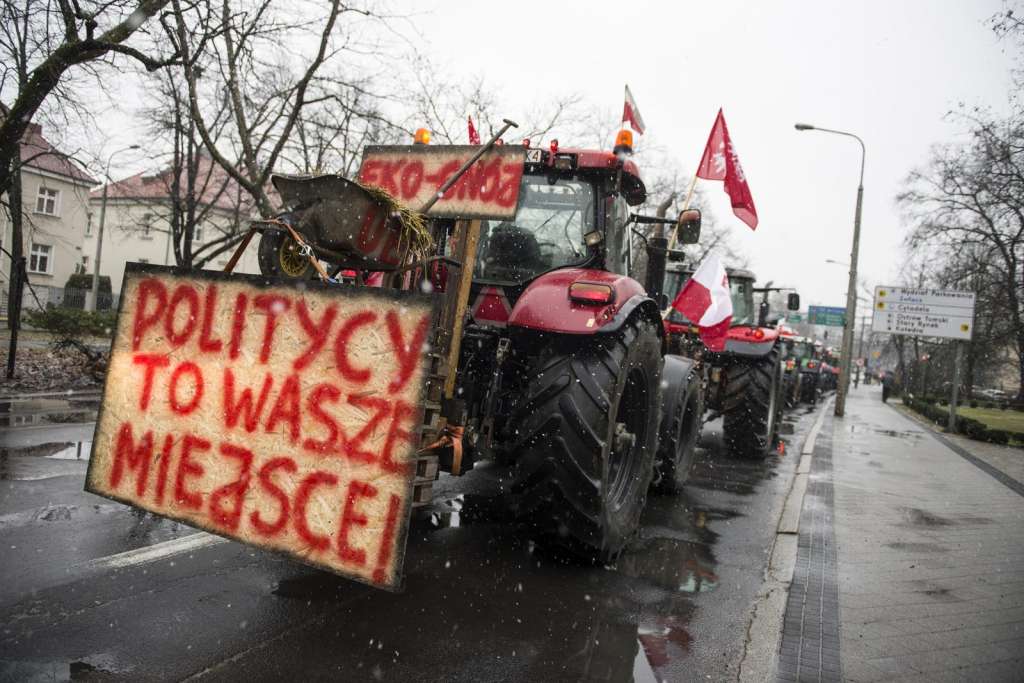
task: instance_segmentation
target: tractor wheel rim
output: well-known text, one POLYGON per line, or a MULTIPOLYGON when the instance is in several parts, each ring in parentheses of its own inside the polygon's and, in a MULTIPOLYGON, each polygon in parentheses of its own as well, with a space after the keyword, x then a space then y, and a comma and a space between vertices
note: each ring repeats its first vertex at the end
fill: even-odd
POLYGON ((308 264, 308 259, 300 252, 300 248, 297 242, 290 236, 286 236, 279 247, 279 262, 282 270, 287 276, 294 277, 299 277, 304 273, 308 264))
POLYGON ((607 496, 608 505, 613 510, 618 510, 628 502, 631 480, 639 476, 638 468, 641 460, 639 449, 643 448, 646 441, 648 402, 645 374, 639 368, 634 368, 627 375, 623 392, 619 400, 612 428, 612 436, 609 452, 607 484, 608 489, 607 496))

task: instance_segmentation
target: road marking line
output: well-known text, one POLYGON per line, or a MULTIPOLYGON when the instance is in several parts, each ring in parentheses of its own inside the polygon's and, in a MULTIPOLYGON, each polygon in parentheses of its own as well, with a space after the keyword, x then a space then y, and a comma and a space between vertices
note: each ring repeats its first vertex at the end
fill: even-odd
POLYGON ((153 562, 158 560, 222 543, 227 542, 228 539, 202 532, 128 551, 92 560, 82 564, 90 568, 97 568, 118 569, 153 562))

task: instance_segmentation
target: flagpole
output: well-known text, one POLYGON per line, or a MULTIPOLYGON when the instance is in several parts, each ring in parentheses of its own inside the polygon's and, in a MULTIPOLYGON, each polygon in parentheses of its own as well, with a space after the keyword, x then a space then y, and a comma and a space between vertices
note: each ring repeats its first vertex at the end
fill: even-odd
MULTIPOLYGON (((689 186, 682 208, 680 209, 680 213, 688 209, 694 193, 698 176, 694 174, 689 186)), ((666 249, 670 250, 674 247, 678 236, 678 230, 672 230, 666 249)))
POLYGON ((695 173, 690 183, 681 211, 684 211, 688 209, 694 193, 696 184, 698 177, 695 173))

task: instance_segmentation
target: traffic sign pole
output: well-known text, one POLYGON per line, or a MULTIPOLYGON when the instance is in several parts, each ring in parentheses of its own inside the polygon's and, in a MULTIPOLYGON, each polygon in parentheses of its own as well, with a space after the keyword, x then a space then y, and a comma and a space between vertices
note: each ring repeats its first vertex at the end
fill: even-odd
POLYGON ((963 349, 963 343, 958 341, 954 341, 956 348, 955 353, 954 370, 949 410, 948 429, 951 433, 956 433, 957 407, 958 401, 963 349))

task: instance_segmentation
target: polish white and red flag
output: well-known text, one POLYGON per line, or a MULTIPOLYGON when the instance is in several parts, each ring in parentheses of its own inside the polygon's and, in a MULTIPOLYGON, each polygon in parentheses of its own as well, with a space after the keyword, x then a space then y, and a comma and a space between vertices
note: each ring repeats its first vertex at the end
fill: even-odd
POLYGON ((481 145, 481 138, 472 120, 471 116, 467 116, 467 123, 468 137, 470 145, 481 145))
POLYGON ((712 351, 722 351, 725 347, 726 337, 732 321, 733 309, 729 291, 728 276, 719 256, 715 251, 707 255, 691 278, 686 282, 672 303, 672 307, 698 326, 700 338, 706 347, 712 351))
POLYGON ((730 138, 722 110, 720 109, 710 134, 696 175, 700 178, 724 181, 724 188, 730 199, 734 214, 752 229, 756 229, 759 221, 749 186, 734 146, 730 138))
POLYGON ((629 122, 633 131, 637 132, 638 134, 643 135, 645 126, 642 118, 634 99, 627 84, 625 87, 625 96, 622 123, 629 122))

